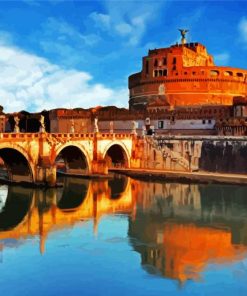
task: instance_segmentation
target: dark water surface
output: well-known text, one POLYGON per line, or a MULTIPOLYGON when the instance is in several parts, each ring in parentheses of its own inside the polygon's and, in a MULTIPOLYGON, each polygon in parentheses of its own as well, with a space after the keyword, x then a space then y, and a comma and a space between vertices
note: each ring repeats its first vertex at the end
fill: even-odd
POLYGON ((64 178, 64 188, 58 189, 41 190, 4 186, 0 186, 0 295, 247 295, 247 187, 226 185, 194 185, 174 183, 152 183, 116 176, 113 180, 94 181, 64 178))

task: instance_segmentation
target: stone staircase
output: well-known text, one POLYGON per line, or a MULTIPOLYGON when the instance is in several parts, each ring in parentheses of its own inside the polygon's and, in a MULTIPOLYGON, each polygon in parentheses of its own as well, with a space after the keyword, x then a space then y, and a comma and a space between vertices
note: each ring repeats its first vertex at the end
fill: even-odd
POLYGON ((170 158, 171 161, 176 163, 176 166, 180 169, 184 171, 194 171, 198 170, 198 168, 192 164, 190 164, 189 160, 182 155, 178 152, 171 149, 165 144, 160 145, 158 137, 147 137, 147 141, 151 146, 153 148, 158 151, 160 151, 165 158, 170 158))

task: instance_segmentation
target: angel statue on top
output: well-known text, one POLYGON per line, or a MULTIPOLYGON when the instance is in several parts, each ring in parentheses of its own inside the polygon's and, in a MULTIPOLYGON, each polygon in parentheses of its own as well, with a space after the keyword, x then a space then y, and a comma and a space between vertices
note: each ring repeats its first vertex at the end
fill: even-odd
POLYGON ((189 32, 189 30, 185 29, 179 29, 179 30, 181 34, 182 39, 181 37, 181 43, 184 44, 186 43, 186 38, 185 37, 187 32, 189 32))

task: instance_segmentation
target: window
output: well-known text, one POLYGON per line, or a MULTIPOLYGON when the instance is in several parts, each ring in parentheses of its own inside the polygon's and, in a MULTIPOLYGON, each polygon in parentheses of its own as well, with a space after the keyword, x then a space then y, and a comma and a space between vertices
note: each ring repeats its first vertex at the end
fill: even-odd
POLYGON ((211 124, 212 122, 210 118, 208 121, 208 124, 211 124))
POLYGON ((163 65, 167 65, 167 58, 165 56, 163 59, 163 65))
POLYGON ((202 123, 203 124, 205 124, 205 120, 203 118, 202 123))
POLYGON ((176 57, 174 57, 173 60, 173 64, 176 64, 176 57))
POLYGON ((158 65, 158 60, 156 58, 154 62, 154 67, 157 67, 158 65))
POLYGON ((210 73, 211 76, 219 76, 219 71, 215 70, 211 70, 210 73))
POLYGON ((233 76, 233 73, 230 71, 225 71, 224 74, 224 76, 233 76))
POLYGON ((167 69, 164 69, 163 72, 163 76, 167 76, 167 69))
POLYGON ((164 121, 162 120, 160 121, 158 121, 158 127, 159 129, 163 129, 164 127, 164 121))
POLYGON ((243 77, 243 73, 236 73, 237 77, 243 77))

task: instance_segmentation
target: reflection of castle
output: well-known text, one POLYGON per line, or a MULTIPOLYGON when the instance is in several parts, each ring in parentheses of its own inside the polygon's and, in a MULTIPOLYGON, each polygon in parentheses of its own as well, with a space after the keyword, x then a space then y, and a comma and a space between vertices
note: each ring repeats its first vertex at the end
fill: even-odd
POLYGON ((129 236, 137 240, 132 240, 134 249, 141 254, 142 264, 150 273, 158 272, 167 277, 177 279, 184 281, 188 279, 196 279, 208 262, 222 262, 235 260, 244 256, 247 252, 247 238, 246 234, 247 224, 247 204, 244 198, 246 193, 246 187, 239 188, 232 186, 221 187, 206 185, 170 184, 147 183, 135 181, 133 190, 137 203, 136 220, 130 220, 129 227, 129 236), (143 192, 143 199, 141 196, 143 192))

